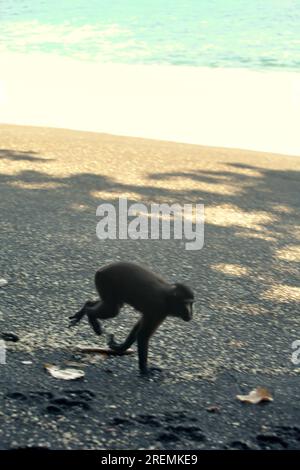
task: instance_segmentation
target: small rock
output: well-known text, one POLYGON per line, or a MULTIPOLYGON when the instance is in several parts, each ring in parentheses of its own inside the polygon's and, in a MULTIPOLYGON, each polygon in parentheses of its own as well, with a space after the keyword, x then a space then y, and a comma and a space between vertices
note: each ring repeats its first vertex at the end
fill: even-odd
POLYGON ((6 279, 2 278, 0 278, 0 288, 5 286, 9 283, 8 282, 6 279))
POLYGON ((220 413, 220 407, 216 405, 212 406, 210 406, 206 408, 206 411, 212 413, 220 413))
POLYGON ((247 442, 236 440, 238 441, 232 441, 230 445, 229 449, 242 450, 250 450, 251 448, 248 443, 245 443, 247 442))
POLYGON ((19 341, 19 337, 15 334, 10 332, 4 332, 0 334, 0 336, 4 341, 8 341, 15 342, 19 341))

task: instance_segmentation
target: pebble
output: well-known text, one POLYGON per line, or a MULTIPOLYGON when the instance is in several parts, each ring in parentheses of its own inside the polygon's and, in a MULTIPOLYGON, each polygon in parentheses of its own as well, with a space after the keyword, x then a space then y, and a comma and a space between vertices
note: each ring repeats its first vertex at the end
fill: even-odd
POLYGON ((0 288, 5 286, 9 283, 8 282, 6 279, 2 278, 0 278, 0 288))
POLYGON ((10 332, 4 332, 0 334, 0 336, 4 341, 8 341, 15 342, 19 341, 19 337, 15 334, 10 332))

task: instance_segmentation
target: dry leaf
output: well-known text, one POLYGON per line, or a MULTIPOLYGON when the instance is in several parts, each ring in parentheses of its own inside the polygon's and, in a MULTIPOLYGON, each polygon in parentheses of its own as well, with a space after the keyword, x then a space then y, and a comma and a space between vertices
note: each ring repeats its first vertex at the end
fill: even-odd
POLYGON ((94 354, 96 353, 110 355, 126 355, 133 354, 135 351, 132 349, 127 349, 125 352, 121 353, 120 353, 109 348, 86 347, 80 347, 80 346, 77 348, 79 352, 84 353, 90 353, 94 354))
POLYGON ((245 344, 244 342, 236 340, 232 340, 229 342, 229 346, 234 347, 235 347, 239 348, 244 346, 245 344))
POLYGON ((54 378, 66 380, 72 380, 79 379, 83 377, 84 377, 85 373, 84 371, 77 369, 68 368, 66 369, 62 369, 58 366, 50 364, 45 364, 44 366, 45 368, 54 378))
POLYGON ((247 395, 237 395, 236 398, 245 403, 257 404, 263 401, 273 401, 273 398, 271 394, 266 388, 258 387, 257 388, 253 390, 247 395))
POLYGON ((106 354, 88 354, 90 355, 86 355, 83 359, 85 365, 94 364, 99 364, 104 361, 108 358, 108 355, 106 354))
POLYGON ((85 366, 87 365, 81 362, 79 363, 80 362, 70 361, 66 361, 63 363, 67 366, 72 367, 80 367, 85 366))

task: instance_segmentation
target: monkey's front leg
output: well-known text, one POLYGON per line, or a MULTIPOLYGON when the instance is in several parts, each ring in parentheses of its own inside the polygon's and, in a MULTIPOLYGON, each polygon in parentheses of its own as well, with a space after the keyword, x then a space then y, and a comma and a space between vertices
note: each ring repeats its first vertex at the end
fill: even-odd
POLYGON ((114 335, 113 334, 109 335, 107 343, 110 349, 117 352, 121 354, 125 352, 128 348, 130 348, 135 341, 137 337, 137 333, 140 327, 141 323, 140 319, 132 329, 129 334, 125 341, 122 343, 116 343, 114 339, 114 335))
POLYGON ((159 326, 163 319, 155 319, 151 321, 144 321, 138 333, 137 337, 138 347, 138 351, 139 367, 141 375, 150 375, 152 371, 161 371, 161 369, 157 367, 151 367, 150 370, 147 366, 148 356, 148 350, 150 338, 159 326))

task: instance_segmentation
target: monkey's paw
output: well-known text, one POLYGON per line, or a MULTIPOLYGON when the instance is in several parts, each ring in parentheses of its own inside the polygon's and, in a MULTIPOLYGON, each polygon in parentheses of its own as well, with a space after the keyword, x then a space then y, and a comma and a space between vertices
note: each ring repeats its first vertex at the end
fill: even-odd
POLYGON ((124 346, 124 344, 119 344, 115 342, 113 334, 109 334, 108 336, 107 334, 107 346, 113 351, 117 354, 122 355, 127 351, 128 347, 124 346))
POLYGON ((116 346, 116 344, 114 338, 114 334, 108 334, 107 337, 107 345, 110 349, 114 349, 116 346))
POLYGON ((163 369, 162 368, 153 366, 146 369, 141 370, 140 373, 143 377, 147 377, 151 378, 152 377, 156 377, 160 376, 161 373, 163 373, 163 369))
POLYGON ((68 327, 70 328, 74 326, 78 323, 79 323, 80 319, 79 320, 76 316, 76 314, 74 315, 70 317, 69 316, 70 321, 68 327))

